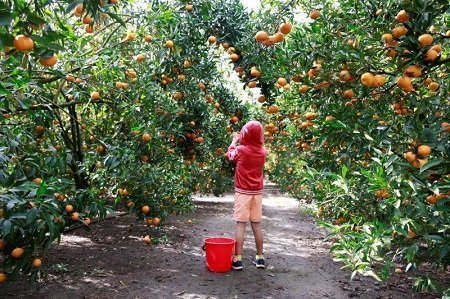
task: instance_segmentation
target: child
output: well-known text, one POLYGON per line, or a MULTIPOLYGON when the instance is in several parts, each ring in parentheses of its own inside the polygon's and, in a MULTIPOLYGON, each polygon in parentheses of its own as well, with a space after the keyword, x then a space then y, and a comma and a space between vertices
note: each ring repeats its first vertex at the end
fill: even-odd
POLYGON ((235 254, 233 258, 232 265, 233 269, 238 270, 243 270, 242 255, 245 231, 247 222, 251 220, 251 225, 254 235, 257 253, 253 262, 257 268, 265 268, 265 261, 263 255, 263 238, 261 226, 262 212, 263 169, 267 154, 263 144, 264 139, 263 128, 260 122, 256 121, 249 121, 242 129, 240 133, 233 133, 233 140, 228 149, 227 156, 229 160, 237 162, 234 181, 235 187, 234 213, 233 218, 236 221, 235 232, 236 243, 235 248, 235 254))

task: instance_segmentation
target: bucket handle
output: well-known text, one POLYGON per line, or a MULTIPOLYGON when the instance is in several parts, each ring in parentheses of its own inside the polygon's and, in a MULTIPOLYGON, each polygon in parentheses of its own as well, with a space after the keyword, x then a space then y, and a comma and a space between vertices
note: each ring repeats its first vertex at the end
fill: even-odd
POLYGON ((201 247, 203 251, 206 251, 206 247, 205 249, 206 244, 204 243, 202 247, 201 247))

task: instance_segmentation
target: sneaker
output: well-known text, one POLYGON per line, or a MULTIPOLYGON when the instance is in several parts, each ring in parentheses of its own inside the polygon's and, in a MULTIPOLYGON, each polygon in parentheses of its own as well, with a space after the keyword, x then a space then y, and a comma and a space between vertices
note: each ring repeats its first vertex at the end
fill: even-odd
POLYGON ((254 265, 258 268, 264 269, 265 267, 265 259, 263 258, 254 258, 252 262, 253 262, 254 265))
POLYGON ((235 270, 241 270, 243 269, 243 265, 242 260, 234 261, 233 259, 232 264, 232 268, 235 270))

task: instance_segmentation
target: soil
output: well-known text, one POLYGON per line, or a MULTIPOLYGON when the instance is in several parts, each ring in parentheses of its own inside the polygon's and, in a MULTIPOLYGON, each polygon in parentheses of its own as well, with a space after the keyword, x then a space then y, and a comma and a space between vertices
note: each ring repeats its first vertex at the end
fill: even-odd
POLYGON ((108 219, 91 225, 92 231, 78 229, 64 235, 60 244, 53 247, 44 259, 44 263, 49 265, 48 275, 33 285, 26 279, 0 285, 0 298, 194 298, 416 298, 438 298, 437 294, 415 293, 411 290, 412 279, 405 273, 393 274, 389 282, 379 283, 368 277, 358 277, 351 282, 349 270, 340 270, 341 264, 334 262, 329 252, 330 243, 325 240, 326 232, 316 226, 314 218, 301 211, 297 200, 277 194, 265 194, 263 202, 263 229, 265 240, 266 269, 256 269, 250 261, 255 252, 252 232, 248 225, 244 253, 244 270, 224 273, 213 273, 207 270, 202 245, 206 236, 233 236, 232 208, 233 194, 228 194, 222 197, 195 197, 196 210, 192 213, 170 218, 162 229, 156 230, 152 233, 167 241, 146 246, 142 237, 149 232, 143 221, 137 222, 134 216, 130 215, 108 219))

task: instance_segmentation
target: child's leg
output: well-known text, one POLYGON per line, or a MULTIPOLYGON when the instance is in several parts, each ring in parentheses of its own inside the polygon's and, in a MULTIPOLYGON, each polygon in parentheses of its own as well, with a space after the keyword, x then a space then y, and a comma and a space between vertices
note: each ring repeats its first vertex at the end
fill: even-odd
POLYGON ((241 256, 242 254, 244 241, 246 225, 246 222, 241 222, 237 221, 235 227, 235 237, 236 241, 235 246, 235 255, 237 256, 241 256))
POLYGON ((255 240, 257 255, 263 255, 263 236, 262 232, 261 223, 259 222, 251 222, 251 225, 253 232, 255 240))

